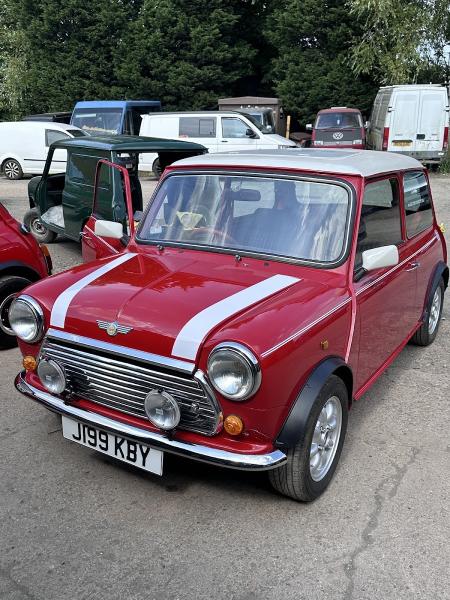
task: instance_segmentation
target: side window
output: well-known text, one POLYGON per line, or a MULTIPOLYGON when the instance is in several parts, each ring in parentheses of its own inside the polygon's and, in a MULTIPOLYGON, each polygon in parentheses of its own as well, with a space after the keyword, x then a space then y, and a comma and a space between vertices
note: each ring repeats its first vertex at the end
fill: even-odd
POLYGON ((205 138, 214 138, 216 134, 216 119, 212 118, 186 117, 181 117, 179 120, 179 136, 182 137, 205 138))
POLYGON ((69 138, 70 138, 70 136, 63 132, 59 130, 54 130, 46 129, 45 132, 45 143, 46 147, 49 147, 52 143, 62 139, 69 138))
POLYGON ((222 133, 224 138, 243 138, 247 137, 247 131, 249 127, 242 120, 238 118, 222 118, 222 133))
POLYGON ((360 267, 362 262, 362 252, 369 249, 389 245, 396 245, 402 241, 398 183, 396 178, 377 181, 367 184, 364 192, 358 236, 356 260, 355 267, 360 267))
MULTIPOLYGON (((77 154, 71 154, 68 162, 66 176, 66 180, 72 184, 83 185, 94 187, 95 176, 97 163, 101 157, 97 157, 77 154)), ((100 187, 107 188, 110 182, 110 174, 108 168, 102 168, 100 174, 100 187)))
POLYGON ((433 219, 430 190, 425 176, 422 171, 405 173, 404 178, 404 198, 406 217, 406 226, 408 239, 412 237, 418 233, 430 227, 433 223, 433 219))

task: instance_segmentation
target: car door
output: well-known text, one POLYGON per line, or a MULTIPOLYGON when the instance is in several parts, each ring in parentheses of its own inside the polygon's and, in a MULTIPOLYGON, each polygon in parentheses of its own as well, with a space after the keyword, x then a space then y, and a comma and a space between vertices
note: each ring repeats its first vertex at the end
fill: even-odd
POLYGON ((248 124, 238 117, 221 117, 221 122, 222 138, 219 137, 219 151, 235 151, 256 149, 259 138, 259 135, 251 130, 248 124), (250 131, 252 135, 249 135, 250 131))
POLYGON ((405 172, 403 179, 403 188, 406 234, 409 245, 414 256, 414 263, 417 270, 416 319, 421 319, 430 280, 434 269, 440 258, 437 241, 433 227, 433 213, 431 191, 425 171, 419 170, 405 172))
POLYGON ((134 227, 130 179, 127 169, 103 159, 98 162, 95 179, 92 213, 85 226, 82 233, 82 255, 85 262, 117 254, 123 251, 134 232, 134 227), (95 233, 96 223, 100 220, 123 224, 123 239, 100 237, 95 233))
POLYGON ((416 270, 413 260, 407 260, 411 253, 410 245, 405 241, 401 216, 400 193, 400 182, 396 176, 366 182, 362 204, 355 263, 356 280, 354 284, 357 310, 357 327, 358 363, 356 378, 356 390, 364 387, 400 346, 411 332, 416 322, 416 270), (387 245, 396 245, 399 252, 399 265, 368 272, 359 277, 361 270, 362 251, 387 245))

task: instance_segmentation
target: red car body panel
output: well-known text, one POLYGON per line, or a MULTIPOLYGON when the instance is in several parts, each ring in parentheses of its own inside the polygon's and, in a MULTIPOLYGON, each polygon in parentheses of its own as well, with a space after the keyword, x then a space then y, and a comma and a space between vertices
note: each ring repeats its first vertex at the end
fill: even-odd
POLYGON ((4 206, 0 203, 0 276, 5 273, 12 274, 28 273, 31 279, 36 280, 48 276, 48 266, 45 258, 38 244, 33 237, 20 231, 20 225, 10 214, 4 206))
MULTIPOLYGON (((245 431, 237 438, 222 431, 211 437, 180 430, 175 433, 177 439, 238 453, 264 453, 270 450, 298 395, 314 368, 328 357, 340 357, 354 374, 353 397, 359 398, 397 354, 420 325, 427 292, 434 266, 447 260, 445 242, 435 220, 432 228, 399 246, 400 263, 394 267, 372 272, 360 282, 352 281, 364 177, 340 175, 356 192, 356 211, 349 255, 339 267, 327 269, 245 257, 238 262, 232 254, 180 248, 145 246, 131 240, 125 252, 137 253, 134 257, 82 288, 70 304, 64 327, 66 332, 99 340, 111 341, 106 332, 98 329, 96 320, 117 321, 134 329, 115 341, 130 348, 172 358, 174 341, 184 324, 205 308, 229 296, 276 274, 298 277, 300 281, 222 321, 203 338, 194 365, 206 373, 208 356, 213 348, 224 340, 242 343, 253 351, 260 361, 263 375, 261 387, 254 397, 240 404, 216 394, 224 415, 239 414, 245 424, 245 431), (420 271, 411 268, 411 263, 417 260, 424 266, 420 271), (379 286, 389 291, 380 303, 379 286), (380 329, 380 321, 389 325, 380 329)), ((43 306, 47 329, 55 300, 64 290, 112 259, 108 258, 74 268, 52 279, 35 284, 28 292, 43 306)), ((71 401, 77 406, 150 431, 158 431, 149 421, 101 406, 80 397, 71 401)), ((20 342, 23 354, 39 355, 39 344, 28 345, 20 342)), ((38 389, 45 390, 34 372, 27 372, 26 381, 38 389)), ((240 169, 255 172, 268 170, 256 165, 240 169)), ((177 170, 177 165, 166 170, 164 177, 177 170)), ((195 172, 197 166, 191 165, 188 170, 195 172)))

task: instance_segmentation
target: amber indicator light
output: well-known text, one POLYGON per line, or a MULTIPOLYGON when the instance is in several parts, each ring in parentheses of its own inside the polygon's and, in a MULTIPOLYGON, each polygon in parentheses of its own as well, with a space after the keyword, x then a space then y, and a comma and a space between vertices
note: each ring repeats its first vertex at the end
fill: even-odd
POLYGON ((35 358, 35 357, 28 355, 23 358, 23 367, 28 371, 33 371, 35 370, 37 366, 37 362, 35 358))
POLYGON ((224 428, 226 432, 230 435, 236 436, 243 432, 244 426, 243 422, 241 418, 235 415, 230 415, 225 418, 224 424, 224 428))

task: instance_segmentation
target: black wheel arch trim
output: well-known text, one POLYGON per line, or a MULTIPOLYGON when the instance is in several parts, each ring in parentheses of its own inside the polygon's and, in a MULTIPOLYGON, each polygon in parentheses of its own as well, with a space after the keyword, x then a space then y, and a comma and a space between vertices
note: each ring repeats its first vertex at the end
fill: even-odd
POLYGON ((325 359, 315 367, 304 384, 291 408, 290 412, 278 435, 275 444, 276 448, 285 449, 294 447, 298 442, 302 441, 306 433, 309 416, 315 401, 322 388, 330 376, 335 374, 342 379, 348 390, 349 408, 352 401, 353 375, 351 369, 342 357, 334 356, 325 359))
POLYGON ((449 269, 446 263, 441 260, 435 267, 427 288, 427 292, 422 315, 421 319, 423 323, 427 318, 430 305, 431 301, 431 296, 441 278, 444 280, 444 284, 445 290, 448 286, 449 278, 449 269))
POLYGON ((0 277, 3 277, 5 274, 13 276, 23 276, 25 272, 32 279, 29 279, 33 282, 39 281, 42 277, 37 271, 28 265, 19 261, 8 261, 0 264, 0 277), (20 273, 15 273, 16 270, 23 271, 20 273))

